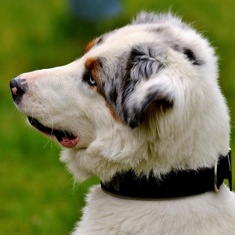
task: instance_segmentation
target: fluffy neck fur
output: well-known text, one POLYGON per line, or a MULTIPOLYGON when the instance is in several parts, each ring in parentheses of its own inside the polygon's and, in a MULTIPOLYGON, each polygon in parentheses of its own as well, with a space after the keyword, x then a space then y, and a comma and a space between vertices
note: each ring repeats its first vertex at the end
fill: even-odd
POLYGON ((79 150, 71 149, 63 151, 61 156, 61 160, 67 163, 68 168, 74 175, 76 180, 84 180, 91 176, 97 176, 103 181, 109 181, 112 176, 117 172, 134 169, 137 174, 148 174, 151 170, 158 177, 172 170, 187 169, 197 169, 201 167, 212 167, 218 157, 227 153, 229 146, 229 120, 228 113, 222 94, 218 103, 221 107, 209 103, 211 102, 205 99, 204 103, 206 104, 203 114, 194 110, 186 117, 176 110, 174 114, 170 113, 165 113, 163 117, 156 116, 149 119, 148 123, 134 130, 130 130, 121 124, 116 124, 108 131, 97 134, 97 138, 90 144, 88 148, 79 150), (207 105, 214 108, 206 109, 207 105), (215 120, 210 120, 213 114, 215 120), (217 112, 217 110, 223 110, 223 112, 217 112))

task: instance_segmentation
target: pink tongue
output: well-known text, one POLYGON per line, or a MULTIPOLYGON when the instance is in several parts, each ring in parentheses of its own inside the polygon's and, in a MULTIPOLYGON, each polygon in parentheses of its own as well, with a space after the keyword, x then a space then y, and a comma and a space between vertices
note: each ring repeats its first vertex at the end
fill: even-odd
POLYGON ((73 139, 70 139, 63 137, 62 141, 60 141, 60 144, 64 146, 64 147, 71 148, 75 147, 79 140, 79 138, 77 137, 73 139))

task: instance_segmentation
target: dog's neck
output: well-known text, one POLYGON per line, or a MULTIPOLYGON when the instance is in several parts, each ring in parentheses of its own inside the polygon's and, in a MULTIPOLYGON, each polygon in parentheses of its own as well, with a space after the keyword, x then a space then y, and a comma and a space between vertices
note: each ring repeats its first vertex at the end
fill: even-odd
POLYGON ((101 181, 101 186, 104 191, 113 195, 116 196, 128 198, 153 199, 176 198, 183 197, 200 194, 210 191, 214 191, 217 192, 225 179, 229 179, 230 190, 232 190, 231 163, 231 156, 230 152, 225 156, 221 156, 213 168, 203 168, 196 170, 183 170, 175 172, 175 171, 170 172, 161 178, 157 178, 152 174, 145 176, 137 176, 134 171, 130 171, 118 173, 114 176, 110 182, 105 183, 101 181))

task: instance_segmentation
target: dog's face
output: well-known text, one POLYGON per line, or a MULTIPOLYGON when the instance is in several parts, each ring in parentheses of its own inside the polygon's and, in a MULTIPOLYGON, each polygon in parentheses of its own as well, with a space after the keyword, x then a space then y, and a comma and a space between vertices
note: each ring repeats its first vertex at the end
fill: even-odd
POLYGON ((166 172, 173 168, 195 168, 209 165, 221 154, 225 154, 228 148, 229 136, 229 119, 225 103, 217 83, 217 64, 213 49, 209 46, 208 42, 187 25, 170 15, 157 16, 153 14, 141 13, 132 24, 104 35, 94 40, 86 47, 84 56, 65 66, 22 74, 11 82, 11 89, 17 108, 28 116, 29 123, 45 134, 55 139, 64 147, 71 149, 65 151, 62 157, 77 178, 85 178, 91 175, 97 175, 104 180, 109 179, 115 172, 131 168, 139 172, 148 172, 152 170, 158 174, 166 172), (208 158, 208 151, 214 144, 211 140, 211 134, 219 140, 216 149, 211 149, 208 158))

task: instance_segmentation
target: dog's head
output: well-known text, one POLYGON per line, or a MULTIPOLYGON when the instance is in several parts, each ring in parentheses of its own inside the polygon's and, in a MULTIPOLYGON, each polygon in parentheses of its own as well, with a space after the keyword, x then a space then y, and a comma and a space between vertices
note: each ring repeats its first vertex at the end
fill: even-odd
POLYGON ((161 174, 174 169, 194 169, 205 166, 210 166, 222 154, 226 154, 229 143, 229 118, 227 108, 217 82, 217 60, 212 49, 206 40, 178 18, 171 15, 160 15, 141 13, 131 24, 106 34, 94 40, 86 47, 84 55, 77 60, 65 66, 26 73, 11 81, 11 89, 13 97, 18 109, 28 116, 29 123, 67 148, 62 154, 61 159, 66 162, 76 178, 84 179, 91 175, 97 175, 103 180, 107 180, 118 171, 133 169, 138 173, 152 171, 156 174, 161 174))

